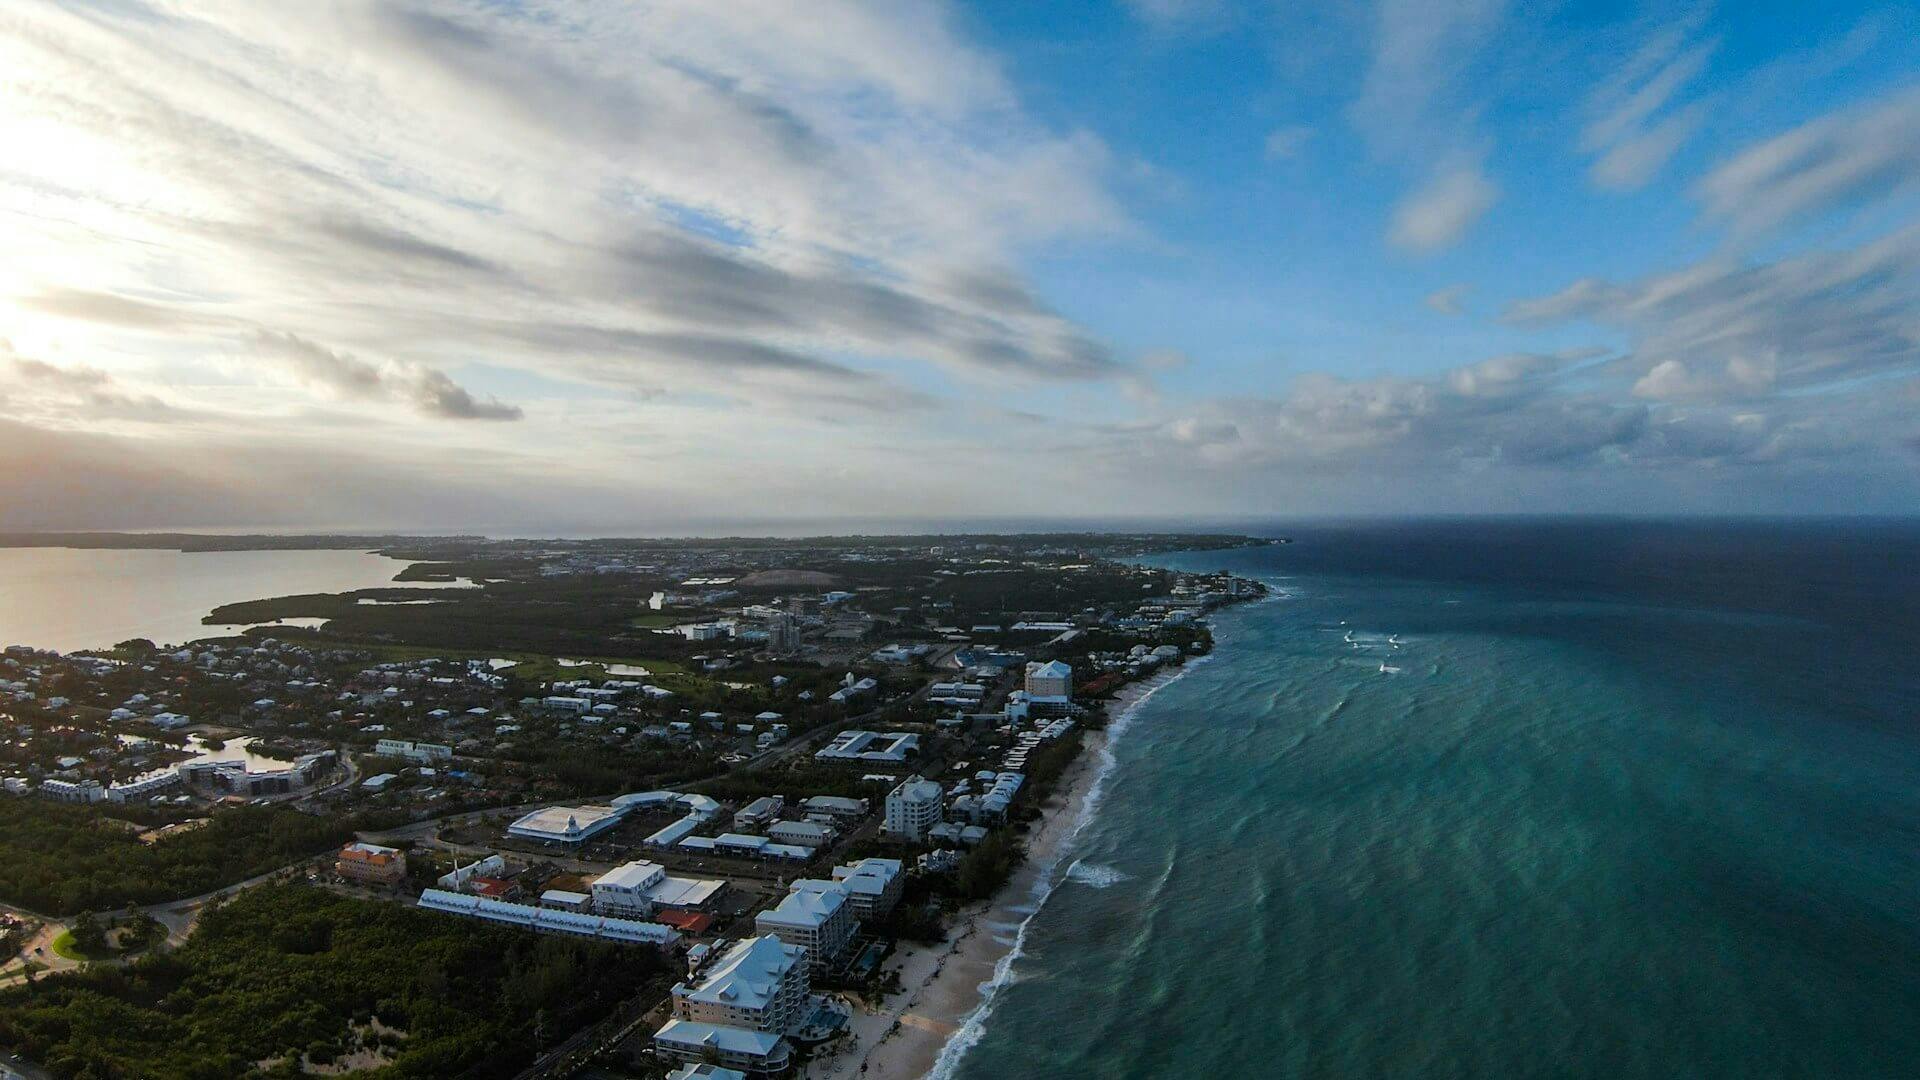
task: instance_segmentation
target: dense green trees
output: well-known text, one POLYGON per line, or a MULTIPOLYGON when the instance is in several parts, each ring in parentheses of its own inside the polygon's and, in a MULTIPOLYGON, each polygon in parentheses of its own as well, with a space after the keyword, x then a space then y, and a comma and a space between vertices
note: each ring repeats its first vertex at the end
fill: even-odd
POLYGON ((179 831, 152 845, 140 842, 137 829, 95 807, 75 806, 35 800, 9 799, 0 808, 0 899, 46 913, 65 914, 85 909, 106 910, 196 896, 325 851, 351 837, 352 822, 320 819, 283 808, 242 807, 219 810, 204 827, 179 831))
POLYGON ((205 916, 191 940, 175 952, 145 958, 127 966, 52 977, 0 994, 0 1045, 15 1046, 62 1077, 205 1080, 290 1075, 301 1053, 315 1064, 377 1046, 385 1063, 372 1074, 387 1077, 510 1077, 546 1043, 595 1020, 665 971, 664 959, 651 949, 542 936, 300 886, 266 886, 249 891, 205 916))

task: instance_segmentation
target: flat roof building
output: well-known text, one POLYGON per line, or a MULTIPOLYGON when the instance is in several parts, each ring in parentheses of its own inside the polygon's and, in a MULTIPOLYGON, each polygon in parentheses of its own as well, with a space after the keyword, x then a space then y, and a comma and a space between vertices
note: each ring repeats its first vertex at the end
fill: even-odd
POLYGON ((534 811, 513 822, 507 830, 510 835, 527 840, 578 844, 618 824, 624 812, 616 807, 587 805, 574 807, 556 806, 534 811))

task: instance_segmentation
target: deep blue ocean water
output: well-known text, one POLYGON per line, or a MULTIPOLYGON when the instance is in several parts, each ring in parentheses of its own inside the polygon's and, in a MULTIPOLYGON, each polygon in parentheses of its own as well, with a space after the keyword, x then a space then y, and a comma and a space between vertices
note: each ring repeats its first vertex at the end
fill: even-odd
POLYGON ((1167 566, 1232 569, 1270 582, 1285 598, 1220 614, 1216 656, 1155 693, 1121 725, 1100 800, 1025 933, 1007 979, 937 1070, 967 1080, 1055 1077, 1916 1077, 1920 1062, 1920 524, 1702 524, 1578 523, 1363 524, 1292 530, 1290 546, 1162 557, 1167 566))

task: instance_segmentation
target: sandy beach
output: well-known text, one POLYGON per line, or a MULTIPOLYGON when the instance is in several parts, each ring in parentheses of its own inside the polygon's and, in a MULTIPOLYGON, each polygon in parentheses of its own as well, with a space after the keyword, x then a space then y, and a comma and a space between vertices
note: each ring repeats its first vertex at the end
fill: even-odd
MULTIPOLYGON (((836 1053, 815 1059, 806 1076, 875 1080, 907 1080, 928 1075, 949 1040, 983 1004, 982 988, 994 980, 998 966, 1008 959, 1021 924, 1033 913, 1053 878, 1062 870, 1061 861, 1107 758, 1108 731, 1088 731, 1078 754, 1045 807, 1045 815, 1028 837, 1027 856, 1010 881, 990 900, 963 910, 942 942, 927 945, 901 944, 886 966, 899 971, 902 990, 886 1001, 859 1005, 850 1026, 853 1038, 843 1041, 836 1053)), ((1109 715, 1120 718, 1137 700, 1184 670, 1178 669, 1125 687, 1109 704, 1109 715)))

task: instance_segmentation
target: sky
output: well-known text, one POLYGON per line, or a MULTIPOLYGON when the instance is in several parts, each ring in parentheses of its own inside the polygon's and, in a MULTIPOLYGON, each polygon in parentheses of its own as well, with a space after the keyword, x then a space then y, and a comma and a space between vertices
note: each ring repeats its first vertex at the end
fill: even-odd
POLYGON ((368 529, 647 533, 728 521, 1482 514, 1908 514, 1920 512, 1920 9, 1898 4, 1604 4, 1494 0, 1097 0, 1036 4, 1018 0, 363 0, 20 0, 0 10, 0 529, 368 529))

